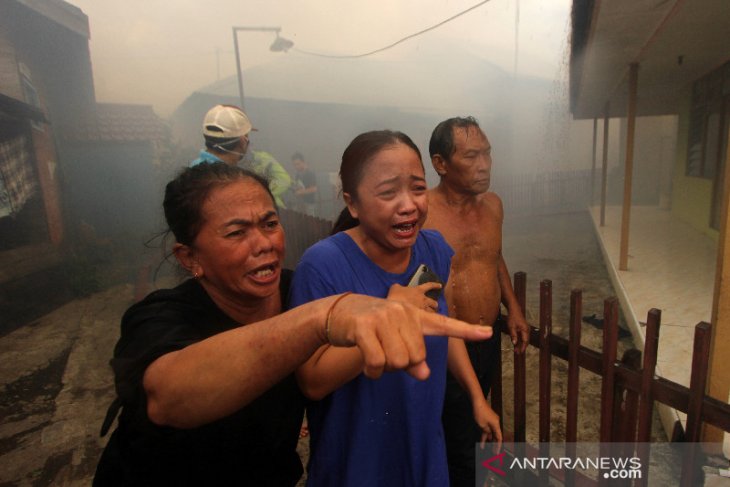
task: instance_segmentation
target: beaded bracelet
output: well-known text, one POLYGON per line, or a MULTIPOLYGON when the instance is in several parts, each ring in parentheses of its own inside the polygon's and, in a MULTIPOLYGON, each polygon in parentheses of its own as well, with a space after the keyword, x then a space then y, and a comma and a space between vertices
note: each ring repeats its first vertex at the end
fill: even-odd
POLYGON ((344 298, 352 293, 351 290, 340 295, 333 303, 330 307, 327 313, 326 318, 325 336, 327 343, 330 343, 331 318, 334 309, 337 304, 344 298))

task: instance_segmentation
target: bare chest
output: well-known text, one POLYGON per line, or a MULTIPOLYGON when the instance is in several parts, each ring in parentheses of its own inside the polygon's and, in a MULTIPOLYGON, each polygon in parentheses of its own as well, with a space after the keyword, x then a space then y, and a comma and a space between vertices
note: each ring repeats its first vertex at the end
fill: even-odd
POLYGON ((441 232, 444 237, 454 250, 458 256, 491 260, 500 254, 502 237, 501 223, 494 215, 487 211, 475 212, 465 215, 461 215, 457 212, 435 211, 430 210, 426 224, 426 228, 433 228, 441 232))

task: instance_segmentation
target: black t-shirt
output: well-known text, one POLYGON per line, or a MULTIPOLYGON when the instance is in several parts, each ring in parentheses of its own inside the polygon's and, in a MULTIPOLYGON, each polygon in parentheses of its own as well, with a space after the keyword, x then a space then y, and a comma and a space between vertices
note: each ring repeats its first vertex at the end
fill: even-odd
MULTIPOLYGON (((93 485, 215 485, 294 486, 304 470, 296 451, 299 430, 303 418, 304 400, 292 374, 247 406, 230 416, 198 428, 182 429, 156 426, 146 416, 146 398, 142 384, 143 371, 158 357, 238 326, 216 306, 197 281, 189 280, 174 289, 156 291, 128 309, 123 318, 121 338, 116 346, 112 363, 118 395, 123 405, 117 429, 112 435, 99 463, 93 485)), ((281 294, 283 300, 287 295, 292 272, 286 271, 282 275, 281 294)))

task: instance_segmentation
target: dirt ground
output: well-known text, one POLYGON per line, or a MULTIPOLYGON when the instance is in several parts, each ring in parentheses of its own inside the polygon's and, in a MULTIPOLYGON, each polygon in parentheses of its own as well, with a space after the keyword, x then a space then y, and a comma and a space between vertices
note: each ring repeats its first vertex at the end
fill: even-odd
MULTIPOLYGON (((108 362, 118 335, 119 319, 134 297, 134 285, 131 281, 73 301, 0 337, 0 487, 21 486, 89 486, 97 460, 105 442, 98 434, 104 413, 114 394, 108 362)), ((566 337, 569 294, 572 288, 583 288, 583 316, 603 314, 603 299, 614 294, 587 214, 576 213, 552 216, 508 219, 504 231, 504 253, 510 272, 525 271, 528 277, 528 322, 537 324, 538 288, 540 279, 551 279, 553 283, 553 331, 566 337)), ((600 384, 596 376, 582 371, 579 419, 579 441, 595 441, 597 437, 600 384)), ((556 358, 553 362, 552 402, 552 440, 559 441, 565 436, 565 364, 556 358)), ((528 441, 537 439, 537 352, 533 349, 527 354, 528 372, 528 441)), ((511 384, 510 374, 511 344, 503 341, 505 380, 504 384, 505 424, 510 426, 511 384)), ((583 325, 583 345, 596 350, 601 348, 601 333, 590 325, 583 325)), ((300 441, 299 450, 305 464, 308 450, 307 439, 300 441)), ((656 421, 655 436, 657 441, 667 441, 656 421)), ((619 355, 632 344, 629 338, 619 343, 619 355)))

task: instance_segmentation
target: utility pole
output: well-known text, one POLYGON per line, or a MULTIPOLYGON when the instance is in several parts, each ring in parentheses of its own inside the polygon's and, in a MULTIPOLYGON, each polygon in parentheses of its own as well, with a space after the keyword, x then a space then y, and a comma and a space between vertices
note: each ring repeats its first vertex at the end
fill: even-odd
POLYGON ((216 80, 219 81, 220 79, 220 49, 218 48, 216 48, 216 66, 217 76, 216 80))

